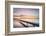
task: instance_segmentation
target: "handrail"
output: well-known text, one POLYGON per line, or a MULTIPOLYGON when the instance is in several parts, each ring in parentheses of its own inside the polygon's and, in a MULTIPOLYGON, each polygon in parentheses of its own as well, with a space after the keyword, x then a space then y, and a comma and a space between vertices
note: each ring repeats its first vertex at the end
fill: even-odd
POLYGON ((22 20, 16 18, 15 20, 16 20, 27 23, 32 24, 35 28, 35 26, 39 27, 39 24, 38 23, 34 23, 22 20))

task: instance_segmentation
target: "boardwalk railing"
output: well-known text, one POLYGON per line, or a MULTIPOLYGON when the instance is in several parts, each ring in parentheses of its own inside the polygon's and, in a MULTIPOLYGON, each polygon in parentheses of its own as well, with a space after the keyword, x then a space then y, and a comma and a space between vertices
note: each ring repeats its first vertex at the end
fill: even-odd
POLYGON ((32 26, 34 27, 39 27, 39 24, 38 23, 34 23, 27 21, 22 20, 15 18, 14 20, 20 21, 20 23, 25 27, 29 27, 25 25, 23 24, 25 23, 34 25, 32 26), (23 21, 24 23, 22 23, 23 21))

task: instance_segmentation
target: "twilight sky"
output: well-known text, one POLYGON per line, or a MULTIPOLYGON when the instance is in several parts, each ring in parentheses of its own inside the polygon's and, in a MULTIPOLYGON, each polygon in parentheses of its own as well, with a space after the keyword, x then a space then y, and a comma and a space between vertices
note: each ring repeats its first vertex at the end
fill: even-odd
MULTIPOLYGON (((35 17, 39 18, 39 9, 35 9, 29 8, 13 8, 13 18, 15 14, 16 15, 26 15, 27 16, 28 14, 31 18, 31 16, 35 16, 35 17)), ((35 18, 31 19, 23 19, 23 20, 34 23, 38 23, 39 25, 39 19, 33 19, 35 18)), ((17 22, 19 21, 14 21, 15 26, 22 26, 21 23, 17 22)), ((22 17, 23 17, 24 16, 22 16, 22 17)), ((24 22, 24 24, 25 24, 25 23, 24 22)), ((27 24, 27 23, 26 22, 26 24, 27 24)))
MULTIPOLYGON (((29 8, 13 8, 13 15, 25 15, 34 16, 39 17, 39 9, 35 9, 29 8)), ((39 19, 34 19, 32 22, 34 21, 35 23, 39 23, 39 19)))
POLYGON ((13 11, 14 15, 25 15, 36 16, 38 17, 39 15, 39 9, 35 9, 29 8, 13 8, 13 11))

